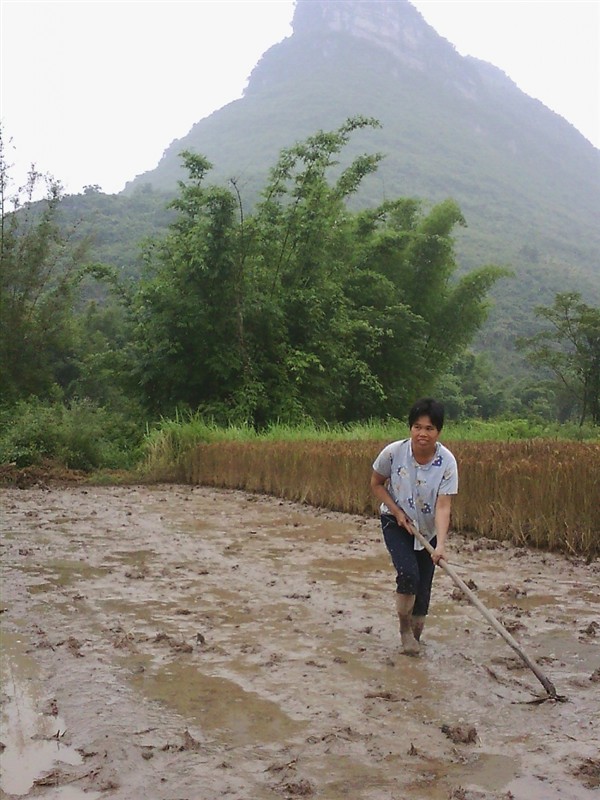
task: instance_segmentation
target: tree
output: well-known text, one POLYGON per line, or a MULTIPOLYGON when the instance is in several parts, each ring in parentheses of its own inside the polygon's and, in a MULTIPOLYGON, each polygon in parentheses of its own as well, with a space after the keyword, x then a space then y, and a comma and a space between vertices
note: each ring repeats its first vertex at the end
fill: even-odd
POLYGON ((137 375, 149 405, 155 410, 173 409, 177 404, 197 408, 209 402, 233 407, 241 401, 239 393, 244 360, 243 310, 239 307, 240 297, 244 295, 237 253, 242 235, 234 217, 236 205, 234 195, 226 189, 203 186, 204 177, 211 164, 201 156, 185 152, 182 159, 189 173, 189 182, 180 182, 180 195, 170 204, 178 213, 166 237, 148 249, 146 275, 134 303, 135 330, 134 334, 137 351, 137 375))
POLYGON ((113 407, 124 400, 123 386, 128 373, 125 357, 127 336, 122 296, 117 303, 104 296, 101 308, 92 302, 86 311, 81 302, 82 281, 86 276, 118 295, 116 272, 105 265, 85 263, 88 238, 73 235, 77 227, 75 223, 66 224, 61 214, 63 201, 60 182, 31 168, 24 188, 13 188, 3 140, 0 132, 0 366, 2 380, 0 386, 0 403, 10 406, 20 400, 30 398, 69 400, 74 397, 85 397, 113 407))
POLYGON ((448 418, 455 420, 466 420, 477 418, 486 420, 499 415, 506 410, 507 402, 506 392, 493 372, 491 364, 486 354, 475 353, 466 348, 446 372, 436 379, 432 394, 443 399, 448 418))
POLYGON ((72 369, 73 337, 71 312, 78 278, 78 268, 83 255, 84 243, 72 248, 59 228, 58 211, 61 199, 61 187, 57 181, 41 174, 31 167, 25 188, 13 191, 3 140, 0 132, 0 312, 1 316, 0 365, 2 376, 0 399, 3 403, 11 403, 28 395, 50 396, 58 385, 65 385, 73 379, 72 369), (41 185, 45 187, 45 196, 39 201, 34 200, 41 185))
POLYGON ((148 250, 148 272, 135 301, 137 374, 150 407, 163 413, 182 405, 206 411, 220 419, 246 420, 260 426, 276 419, 297 420, 303 417, 331 421, 348 421, 388 415, 402 416, 415 396, 428 390, 436 377, 457 358, 486 316, 485 292, 504 271, 488 266, 457 279, 452 229, 464 222, 456 204, 448 200, 425 213, 420 202, 403 198, 363 212, 351 212, 347 204, 365 176, 377 169, 381 154, 359 155, 344 167, 342 152, 355 130, 379 125, 376 120, 355 116, 334 132, 320 132, 281 152, 253 214, 246 214, 236 180, 227 188, 204 185, 210 165, 200 154, 182 154, 189 175, 172 206, 178 214, 167 236, 148 250))
POLYGON ((376 355, 378 372, 391 414, 401 415, 416 395, 430 391, 438 376, 444 373, 465 349, 485 319, 488 311, 487 292, 499 278, 508 274, 507 270, 493 266, 485 266, 456 279, 457 265, 454 252, 453 228, 457 225, 464 225, 465 221, 456 203, 450 199, 438 204, 425 214, 422 203, 412 199, 400 199, 360 214, 358 218, 359 227, 370 234, 361 236, 360 265, 362 272, 375 282, 387 281, 385 293, 389 305, 384 320, 395 327, 387 328, 391 335, 382 339, 376 355))
POLYGON ((365 404, 380 409, 383 398, 382 389, 366 358, 373 332, 370 322, 355 304, 349 290, 352 279, 357 238, 352 215, 346 207, 346 200, 355 193, 365 175, 374 172, 381 157, 377 154, 358 156, 344 169, 340 169, 338 158, 353 132, 361 128, 378 126, 377 121, 355 116, 334 132, 320 132, 282 152, 273 169, 254 216, 254 245, 252 253, 261 267, 261 274, 267 282, 269 303, 279 328, 277 357, 282 367, 282 387, 291 413, 316 419, 335 420, 358 417, 355 404, 364 411, 365 404))
POLYGON ((343 200, 355 187, 377 157, 362 157, 344 171, 332 188, 324 175, 354 129, 370 121, 354 119, 332 134, 321 133, 281 154, 254 215, 246 216, 235 180, 231 189, 203 186, 210 164, 201 156, 185 152, 182 157, 190 178, 180 184, 180 195, 171 205, 179 213, 167 236, 149 252, 149 272, 136 301, 139 379, 154 410, 172 409, 177 404, 204 409, 220 417, 245 419, 261 424, 273 418, 296 419, 305 415, 334 419, 340 407, 339 394, 346 389, 341 362, 357 361, 348 349, 340 353, 345 343, 340 337, 346 305, 339 274, 343 266, 343 240, 347 227, 343 200))
POLYGON ((553 305, 549 307, 541 306, 536 309, 536 315, 551 325, 530 338, 519 339, 519 346, 526 351, 528 360, 535 365, 548 368, 554 375, 560 392, 566 396, 565 408, 574 408, 579 414, 580 425, 589 416, 594 424, 600 424, 600 309, 583 303, 580 294, 575 292, 556 293, 553 305))

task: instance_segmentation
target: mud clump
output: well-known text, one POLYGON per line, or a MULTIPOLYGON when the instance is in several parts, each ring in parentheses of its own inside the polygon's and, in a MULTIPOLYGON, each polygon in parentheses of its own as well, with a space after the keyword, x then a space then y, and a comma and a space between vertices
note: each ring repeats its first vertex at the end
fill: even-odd
POLYGON ((450 794, 448 800, 514 800, 514 795, 509 791, 500 796, 495 794, 491 795, 485 792, 481 792, 476 790, 469 790, 462 787, 456 787, 450 794))
POLYGON ((521 631, 525 631, 525 626, 522 622, 504 617, 500 617, 499 620, 504 627, 508 632, 512 634, 521 631))
POLYGON ((192 736, 186 728, 183 735, 183 741, 182 750, 192 752, 199 752, 201 749, 201 743, 192 736))
POLYGON ((187 642, 177 640, 163 632, 159 632, 153 639, 153 643, 166 643, 173 651, 181 653, 189 653, 193 652, 193 646, 187 642))
POLYGON ((84 657, 84 655, 81 651, 82 643, 75 637, 72 636, 67 639, 65 643, 70 653, 79 658, 84 657))
POLYGON ((314 796, 315 790, 310 781, 303 779, 295 782, 288 782, 281 788, 287 795, 296 796, 314 796))
POLYGON ((441 730, 454 744, 472 744, 476 742, 477 738, 477 730, 475 726, 471 725, 449 725, 445 724, 441 726, 441 730))
POLYGON ((506 584, 499 588, 499 592, 508 596, 512 598, 516 598, 523 597, 527 596, 527 591, 524 589, 510 584, 506 584))
POLYGON ((12 486, 22 489, 29 489, 33 488, 49 490, 51 484, 65 485, 82 483, 87 479, 87 475, 82 471, 70 469, 51 460, 43 460, 39 465, 19 466, 14 463, 0 464, 0 486, 12 486))
POLYGON ((146 568, 140 568, 136 569, 125 571, 125 577, 129 579, 136 580, 144 580, 149 574, 149 570, 146 568))
POLYGON ((481 551, 502 549, 504 545, 501 541, 484 537, 480 537, 473 543, 472 548, 476 552, 481 551))
POLYGON ((366 699, 381 699, 390 702, 398 702, 405 699, 401 695, 396 692, 381 690, 383 691, 378 691, 366 693, 365 696, 366 699))
POLYGON ((57 717, 59 712, 58 705, 56 698, 51 698, 41 706, 40 713, 47 716, 52 716, 57 717))
POLYGON ((191 735, 188 729, 185 729, 182 735, 182 743, 178 745, 178 744, 167 743, 160 749, 164 752, 168 752, 172 751, 179 752, 193 752, 197 753, 201 751, 202 747, 202 743, 191 735))
POLYGON ((573 770, 573 774, 581 780, 588 788, 593 789, 600 788, 600 759, 587 758, 580 763, 577 768, 573 770))
POLYGON ((585 628, 580 631, 581 637, 582 640, 594 638, 600 634, 600 624, 594 620, 585 628))
MULTIPOLYGON (((455 587, 451 594, 451 599, 460 602, 468 602, 469 600, 468 596, 459 587, 455 587)), ((477 583, 471 579, 466 582, 466 587, 475 593, 478 589, 477 583)))
POLYGON ((49 772, 33 781, 33 785, 37 787, 57 786, 64 781, 64 773, 60 770, 56 769, 49 772))

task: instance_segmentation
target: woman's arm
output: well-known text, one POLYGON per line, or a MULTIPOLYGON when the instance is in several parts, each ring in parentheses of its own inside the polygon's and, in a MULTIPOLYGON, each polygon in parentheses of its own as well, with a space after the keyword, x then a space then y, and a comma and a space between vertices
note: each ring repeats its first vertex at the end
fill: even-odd
POLYGON ((436 565, 441 558, 447 559, 445 548, 450 522, 452 495, 439 495, 436 502, 435 513, 435 528, 437 540, 437 544, 434 552, 432 555, 432 559, 436 565))

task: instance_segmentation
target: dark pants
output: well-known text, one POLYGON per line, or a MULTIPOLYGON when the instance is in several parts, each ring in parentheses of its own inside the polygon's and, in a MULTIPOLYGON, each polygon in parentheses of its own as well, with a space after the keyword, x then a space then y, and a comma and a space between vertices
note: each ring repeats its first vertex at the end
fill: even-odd
MULTIPOLYGON (((399 526, 397 521, 393 515, 383 514, 381 518, 382 529, 385 543, 397 573, 396 579, 397 593, 415 595, 415 605, 412 613, 416 616, 426 616, 428 612, 435 566, 427 550, 414 550, 414 537, 403 527, 399 526)), ((437 546, 435 537, 431 542, 432 547, 437 546)))

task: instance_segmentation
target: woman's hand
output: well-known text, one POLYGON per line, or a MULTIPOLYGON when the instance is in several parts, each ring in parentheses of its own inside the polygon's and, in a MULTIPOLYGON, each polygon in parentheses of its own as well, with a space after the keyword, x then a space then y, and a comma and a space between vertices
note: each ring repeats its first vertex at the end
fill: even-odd
POLYGON ((414 528, 412 522, 404 512, 402 509, 398 508, 394 515, 399 526, 405 528, 410 534, 414 536, 414 528))
POLYGON ((444 545, 437 545, 434 551, 431 555, 432 561, 433 559, 434 564, 438 565, 441 558, 448 562, 448 560, 444 545))

